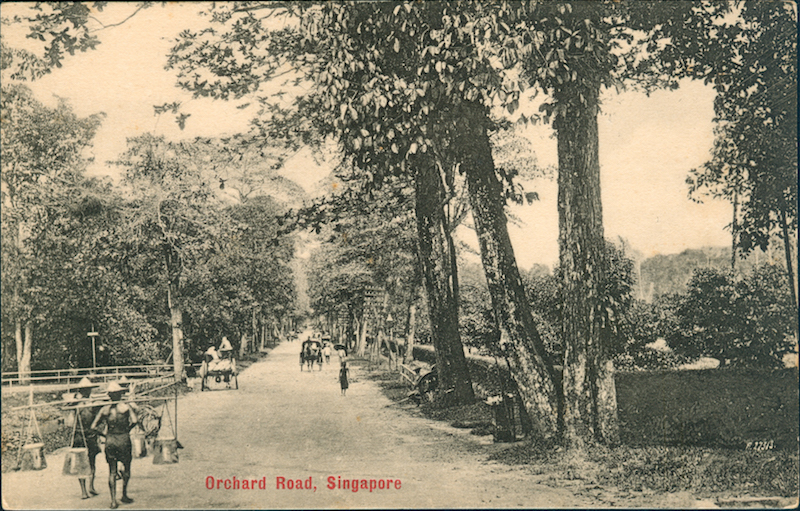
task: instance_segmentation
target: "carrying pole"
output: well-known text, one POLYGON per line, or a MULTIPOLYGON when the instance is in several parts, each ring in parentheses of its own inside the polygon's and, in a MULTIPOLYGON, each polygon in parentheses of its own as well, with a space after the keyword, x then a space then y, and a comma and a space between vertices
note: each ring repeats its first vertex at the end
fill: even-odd
POLYGON ((175 438, 177 442, 178 436, 178 386, 176 385, 174 386, 175 404, 174 424, 175 432, 175 438))

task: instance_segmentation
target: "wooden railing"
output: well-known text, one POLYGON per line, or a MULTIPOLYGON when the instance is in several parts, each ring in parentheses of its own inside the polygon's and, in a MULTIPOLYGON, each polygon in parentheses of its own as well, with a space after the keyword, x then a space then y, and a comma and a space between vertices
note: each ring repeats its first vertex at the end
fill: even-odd
POLYGON ((41 384, 71 384, 79 382, 83 377, 88 377, 94 382, 104 382, 125 377, 130 379, 135 378, 150 378, 160 376, 169 376, 173 370, 173 364, 152 364, 148 365, 116 366, 91 368, 77 368, 31 371, 27 373, 7 372, 2 372, 2 385, 10 387, 18 385, 41 384))

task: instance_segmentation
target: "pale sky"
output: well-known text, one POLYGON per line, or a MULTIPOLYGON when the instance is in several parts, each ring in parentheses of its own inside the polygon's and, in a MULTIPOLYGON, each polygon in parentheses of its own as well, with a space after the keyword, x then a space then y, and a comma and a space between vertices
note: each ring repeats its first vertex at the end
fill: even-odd
MULTIPOLYGON (((699 83, 687 82, 677 91, 659 91, 647 97, 642 93, 609 91, 603 95, 603 111, 599 119, 601 180, 606 237, 622 236, 646 256, 674 253, 693 247, 729 245, 730 235, 722 229, 730 220, 732 206, 722 201, 697 204, 688 200, 685 181, 688 171, 707 160, 712 143, 713 91, 699 83)), ((63 68, 40 80, 29 84, 38 100, 54 106, 57 96, 68 99, 78 116, 104 112, 108 115, 95 139, 93 153, 97 162, 89 171, 95 174, 109 174, 114 171, 103 164, 125 151, 125 139, 150 131, 172 138, 229 135, 247 130, 248 120, 255 114, 255 107, 236 109, 248 100, 229 102, 191 99, 189 94, 176 89, 174 73, 163 70, 170 42, 182 29, 203 26, 204 20, 196 16, 199 4, 169 3, 162 7, 157 5, 143 11, 123 25, 99 31, 101 43, 96 50, 68 57, 63 68), (184 111, 192 114, 182 132, 169 114, 156 119, 152 106, 182 100, 184 111)), ((519 265, 525 269, 536 263, 552 266, 558 259, 557 237, 556 180, 531 183, 526 188, 538 191, 541 200, 531 205, 512 209, 525 223, 524 227, 509 227, 519 265)), ((526 131, 541 165, 556 165, 556 142, 549 127, 535 126, 526 131)), ((309 190, 324 173, 303 153, 288 163, 285 174, 309 190)), ((99 17, 107 24, 121 21, 134 9, 131 5, 111 3, 99 17)), ((26 5, 3 3, 0 8, 5 16, 26 5)), ((471 235, 462 233, 468 243, 471 235)), ((12 32, 4 26, 7 36, 12 32)))
MULTIPOLYGON (((629 91, 618 94, 613 90, 604 92, 602 110, 598 119, 604 228, 607 238, 623 237, 647 257, 658 254, 678 253, 686 249, 704 246, 728 246, 731 234, 723 228, 731 221, 732 207, 728 202, 707 200, 700 204, 690 201, 685 181, 689 171, 708 160, 713 142, 713 90, 699 82, 686 81, 678 91, 658 91, 648 97, 643 93, 629 91)), ((525 222, 525 227, 510 227, 515 253, 521 267, 526 268, 535 263, 553 265, 558 259, 557 185, 554 177, 552 181, 537 181, 526 186, 539 193, 540 201, 528 206, 515 206, 511 210, 525 222)), ((541 166, 557 165, 557 143, 549 126, 534 126, 527 131, 541 166)))

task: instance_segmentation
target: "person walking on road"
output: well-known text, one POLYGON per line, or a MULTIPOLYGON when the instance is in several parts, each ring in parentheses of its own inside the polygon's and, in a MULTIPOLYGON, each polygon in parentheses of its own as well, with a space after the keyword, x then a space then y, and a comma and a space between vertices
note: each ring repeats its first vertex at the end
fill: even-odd
MULTIPOLYGON (((86 448, 88 452, 91 475, 89 478, 88 491, 87 490, 86 478, 79 478, 83 500, 98 495, 94 485, 96 470, 96 457, 100 452, 97 432, 89 427, 92 423, 101 407, 97 406, 95 407, 82 407, 77 409, 75 414, 79 416, 80 423, 80 427, 84 428, 88 428, 80 438, 76 437, 74 441, 79 442, 72 447, 83 447, 82 442, 85 437, 86 448)), ((91 404, 91 392, 97 385, 91 383, 89 379, 84 376, 76 389, 79 393, 78 404, 85 406, 91 404)))
POLYGON ((325 343, 325 345, 323 349, 323 352, 325 359, 326 364, 330 363, 331 351, 331 347, 329 343, 325 343))
POLYGON ((118 477, 118 464, 120 461, 123 465, 122 475, 122 495, 120 502, 127 504, 134 502, 127 494, 127 489, 131 473, 132 451, 132 445, 129 433, 138 422, 134 406, 119 401, 125 391, 118 383, 112 382, 108 387, 107 391, 112 403, 103 407, 97 415, 92 424, 90 429, 95 430, 103 423, 107 423, 105 455, 109 466, 109 484, 111 499, 111 508, 115 510, 119 505, 116 496, 116 481, 118 477))
POLYGON ((341 364, 339 375, 339 379, 341 388, 341 395, 346 396, 346 391, 349 386, 348 378, 349 374, 349 368, 348 370, 345 360, 341 364))

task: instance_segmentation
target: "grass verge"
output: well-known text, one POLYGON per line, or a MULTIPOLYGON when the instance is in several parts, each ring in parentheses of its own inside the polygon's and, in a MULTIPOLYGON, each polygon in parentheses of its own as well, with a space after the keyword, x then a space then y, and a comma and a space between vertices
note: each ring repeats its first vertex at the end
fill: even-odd
MULTIPOLYGON (((630 493, 645 492, 663 494, 686 491, 700 498, 745 497, 768 497, 797 498, 800 473, 800 458, 796 449, 753 450, 698 446, 635 446, 623 445, 612 448, 593 446, 579 457, 558 446, 544 446, 526 442, 488 455, 488 460, 514 466, 525 466, 531 474, 545 475, 546 479, 566 481, 577 480, 630 493)), ((422 415, 430 419, 445 422, 455 427, 471 427, 478 431, 484 425, 484 434, 492 434, 492 412, 482 401, 474 404, 449 408, 438 408, 429 404, 422 404, 417 408, 422 415)), ((367 374, 369 378, 378 383, 383 393, 394 402, 404 401, 408 394, 408 387, 396 373, 376 370, 367 374)))

